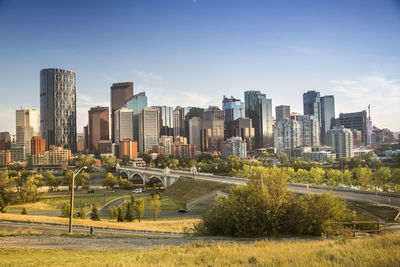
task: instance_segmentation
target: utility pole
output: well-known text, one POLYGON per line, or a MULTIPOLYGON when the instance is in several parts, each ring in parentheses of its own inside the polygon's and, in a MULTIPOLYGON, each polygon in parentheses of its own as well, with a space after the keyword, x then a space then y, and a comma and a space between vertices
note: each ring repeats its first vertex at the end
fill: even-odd
POLYGON ((80 169, 74 174, 73 175, 71 184, 71 188, 70 205, 69 228, 69 233, 72 234, 72 223, 73 215, 74 197, 74 182, 75 178, 79 173, 81 171, 84 169, 87 169, 87 167, 85 166, 80 169))

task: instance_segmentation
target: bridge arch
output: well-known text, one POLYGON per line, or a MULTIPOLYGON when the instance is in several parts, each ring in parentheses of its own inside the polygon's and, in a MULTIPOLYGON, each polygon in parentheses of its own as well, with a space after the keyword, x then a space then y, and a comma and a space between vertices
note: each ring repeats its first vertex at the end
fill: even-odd
POLYGON ((133 173, 130 180, 131 180, 131 182, 135 185, 137 185, 142 184, 140 185, 145 185, 146 180, 145 179, 140 173, 133 173))
POLYGON ((163 187, 165 189, 166 187, 164 182, 162 178, 162 177, 155 176, 151 176, 150 178, 149 176, 148 182, 147 180, 146 186, 150 187, 159 188, 163 187))
POLYGON ((119 174, 119 176, 125 179, 129 179, 129 173, 126 171, 120 171, 119 174))

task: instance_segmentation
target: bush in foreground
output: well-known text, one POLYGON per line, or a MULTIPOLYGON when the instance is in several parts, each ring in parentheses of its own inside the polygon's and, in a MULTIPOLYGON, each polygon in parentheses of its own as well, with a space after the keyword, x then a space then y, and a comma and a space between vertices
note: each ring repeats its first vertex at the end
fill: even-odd
POLYGON ((288 179, 286 172, 278 168, 274 168, 266 169, 261 167, 257 167, 252 169, 249 175, 250 180, 247 186, 237 187, 233 188, 229 196, 217 198, 213 207, 209 213, 203 217, 203 221, 196 225, 195 229, 202 234, 213 235, 220 235, 246 237, 269 236, 284 234, 296 234, 317 235, 326 234, 329 230, 329 220, 342 220, 349 216, 350 213, 344 202, 334 197, 332 193, 326 193, 319 195, 307 195, 299 196, 286 191, 286 182, 288 179))

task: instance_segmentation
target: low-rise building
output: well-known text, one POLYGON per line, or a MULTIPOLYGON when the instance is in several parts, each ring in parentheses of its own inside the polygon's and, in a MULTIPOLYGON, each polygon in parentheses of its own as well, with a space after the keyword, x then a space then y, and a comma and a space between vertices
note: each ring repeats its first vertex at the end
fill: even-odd
POLYGON ((123 158, 125 156, 129 156, 130 159, 137 158, 138 154, 137 149, 137 142, 135 141, 128 140, 124 140, 119 142, 119 158, 123 158))
POLYGON ((222 142, 222 158, 226 158, 230 156, 237 156, 242 159, 248 158, 247 157, 247 150, 246 145, 247 145, 245 141, 242 141, 241 137, 233 137, 225 141, 222 142))
POLYGON ((0 164, 3 165, 9 165, 11 162, 11 151, 9 150, 1 150, 0 153, 0 164))
POLYGON ((68 166, 69 160, 71 157, 71 150, 66 150, 62 147, 50 146, 48 151, 43 152, 32 156, 31 162, 33 167, 44 166, 68 166))

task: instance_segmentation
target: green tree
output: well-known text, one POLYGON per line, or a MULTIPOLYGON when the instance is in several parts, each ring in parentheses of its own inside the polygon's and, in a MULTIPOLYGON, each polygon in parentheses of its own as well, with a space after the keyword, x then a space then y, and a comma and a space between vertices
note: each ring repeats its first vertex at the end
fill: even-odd
POLYGON ((154 220, 156 220, 158 217, 158 215, 160 211, 161 205, 160 198, 159 194, 154 194, 151 201, 151 204, 154 212, 153 215, 154 220))
POLYGON ((42 175, 36 174, 34 175, 30 175, 27 180, 25 184, 22 187, 20 193, 20 199, 23 203, 26 202, 35 202, 39 200, 38 184, 42 178, 42 175))
POLYGON ((388 167, 380 167, 380 168, 376 170, 375 174, 376 176, 377 186, 385 188, 384 189, 384 191, 387 191, 389 187, 388 183, 391 182, 392 178, 392 173, 390 168, 388 167))
POLYGON ((327 185, 332 186, 337 186, 340 182, 341 184, 342 173, 341 171, 333 169, 329 169, 326 173, 327 183, 327 185))
POLYGON ((134 208, 136 215, 136 216, 140 223, 142 216, 143 218, 144 212, 144 199, 142 198, 138 198, 134 200, 134 208))
POLYGON ((22 215, 26 215, 27 213, 27 211, 25 207, 24 206, 21 212, 22 215))
POLYGON ((93 220, 99 221, 100 219, 97 206, 96 204, 92 204, 92 210, 91 208, 90 218, 93 220))
POLYGON ((323 180, 325 173, 325 171, 321 168, 316 167, 312 167, 309 172, 309 176, 310 180, 309 182, 313 184, 321 184, 321 183, 323 180))
POLYGON ((6 207, 10 202, 12 198, 13 193, 13 189, 14 185, 13 180, 12 178, 11 180, 7 172, 0 172, 0 212, 4 213, 6 207))
POLYGON ((118 184, 118 180, 117 177, 113 176, 111 172, 108 172, 103 182, 103 186, 106 186, 107 189, 111 190, 114 186, 118 184))
POLYGON ((86 207, 82 206, 81 205, 80 211, 80 215, 81 219, 86 219, 87 210, 86 207))
POLYGON ((353 174, 352 172, 347 169, 345 171, 344 169, 342 176, 343 176, 343 180, 344 184, 348 186, 352 186, 353 174))
POLYGON ((130 222, 134 220, 133 209, 133 204, 130 200, 126 205, 124 220, 125 220, 130 222))
POLYGON ((63 185, 65 185, 70 186, 72 181, 72 177, 74 176, 74 172, 71 170, 67 170, 64 175, 63 181, 63 185))
POLYGON ((85 166, 87 167, 87 171, 89 172, 93 172, 94 170, 94 165, 96 164, 96 160, 90 155, 79 155, 76 159, 76 164, 78 169, 79 169, 85 166))
POLYGON ((47 172, 43 174, 43 179, 45 183, 49 188, 49 191, 52 191, 57 190, 59 183, 59 182, 52 173, 48 172, 47 172))
POLYGON ((102 164, 105 169, 109 172, 111 172, 114 168, 116 164, 116 157, 114 156, 103 156, 101 159, 102 164))
POLYGON ((134 187, 132 182, 127 179, 120 177, 119 176, 118 183, 119 188, 128 190, 133 188, 134 187))
POLYGON ((392 178, 391 176, 392 180, 393 188, 395 192, 400 192, 400 168, 397 168, 392 171, 392 178))
POLYGON ((83 169, 75 178, 75 183, 76 189, 77 191, 80 185, 81 187, 81 188, 86 190, 90 188, 89 187, 90 174, 86 172, 83 169))
POLYGON ((360 167, 355 170, 355 175, 358 183, 362 188, 366 190, 371 188, 372 182, 372 171, 368 167, 360 168, 360 167))
POLYGON ((117 221, 119 222, 123 222, 124 218, 124 217, 121 207, 118 207, 117 212, 117 221))

